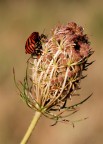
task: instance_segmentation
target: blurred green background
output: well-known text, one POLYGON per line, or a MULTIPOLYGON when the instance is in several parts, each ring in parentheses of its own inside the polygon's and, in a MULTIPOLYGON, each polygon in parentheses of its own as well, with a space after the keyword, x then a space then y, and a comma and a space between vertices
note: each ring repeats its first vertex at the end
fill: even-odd
POLYGON ((95 52, 89 61, 96 60, 96 62, 91 66, 89 68, 87 73, 88 77, 84 79, 81 83, 82 88, 80 91, 82 97, 77 99, 79 100, 84 98, 93 92, 93 95, 91 99, 81 106, 81 110, 71 118, 74 120, 77 120, 86 117, 90 117, 86 120, 81 122, 75 123, 75 128, 68 124, 62 124, 60 123, 53 127, 50 126, 53 122, 43 117, 42 117, 37 126, 28 144, 88 144, 103 144, 103 76, 102 72, 103 68, 103 8, 103 0, 40 0, 0 0, 0 144, 19 144, 24 134, 27 129, 34 114, 34 112, 25 105, 19 96, 13 80, 13 75, 12 70, 15 66, 16 76, 18 80, 23 80, 25 73, 26 61, 29 56, 25 54, 24 50, 25 42, 28 36, 34 31, 39 31, 41 34, 44 30, 46 34, 49 34, 51 29, 56 26, 59 22, 63 24, 73 21, 84 27, 85 33, 88 34, 91 42, 91 46, 95 52))

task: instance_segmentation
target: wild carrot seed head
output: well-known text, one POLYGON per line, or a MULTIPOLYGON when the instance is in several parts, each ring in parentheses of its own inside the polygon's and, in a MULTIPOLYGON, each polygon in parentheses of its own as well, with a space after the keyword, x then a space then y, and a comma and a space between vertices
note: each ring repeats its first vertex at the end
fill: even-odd
POLYGON ((86 70, 89 64, 88 62, 88 58, 92 55, 93 51, 91 51, 90 43, 86 34, 84 34, 84 31, 82 27, 73 22, 66 24, 66 26, 62 25, 58 26, 52 30, 52 33, 50 38, 46 38, 46 41, 42 42, 42 47, 43 47, 41 56, 35 59, 32 57, 29 59, 28 64, 27 71, 30 69, 31 71, 31 76, 29 76, 27 72, 26 78, 26 83, 27 87, 25 89, 25 95, 24 100, 25 98, 26 102, 30 107, 40 111, 46 116, 50 118, 56 118, 56 120, 63 117, 62 116, 63 112, 61 112, 62 110, 67 111, 71 110, 71 109, 75 111, 74 107, 73 106, 71 107, 67 105, 67 100, 71 99, 75 91, 79 89, 80 87, 80 81, 83 77, 83 71, 86 70), (29 86, 28 81, 29 77, 31 81, 31 86, 29 86), (57 114, 52 113, 52 111, 58 112, 58 114, 56 113, 57 114))

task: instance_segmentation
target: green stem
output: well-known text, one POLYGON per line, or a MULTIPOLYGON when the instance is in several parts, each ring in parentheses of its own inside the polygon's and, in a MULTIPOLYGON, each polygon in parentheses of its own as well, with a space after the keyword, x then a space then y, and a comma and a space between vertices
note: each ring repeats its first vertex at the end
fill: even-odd
POLYGON ((32 121, 31 122, 31 123, 27 131, 22 140, 20 144, 26 144, 32 133, 32 132, 36 125, 41 115, 41 112, 36 111, 32 121))

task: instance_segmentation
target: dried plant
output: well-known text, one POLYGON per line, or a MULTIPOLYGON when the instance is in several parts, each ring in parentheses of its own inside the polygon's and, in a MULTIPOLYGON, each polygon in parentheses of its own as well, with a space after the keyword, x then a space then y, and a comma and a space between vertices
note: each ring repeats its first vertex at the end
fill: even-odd
MULTIPOLYGON (((83 29, 82 27, 73 22, 70 22, 72 23, 68 23, 65 27, 64 25, 60 25, 53 29, 51 33, 51 37, 49 38, 44 35, 43 34, 43 38, 39 37, 38 41, 34 42, 33 44, 35 45, 34 49, 30 47, 31 48, 26 49, 26 52, 32 49, 31 57, 28 59, 27 64, 26 75, 22 84, 21 82, 21 84, 23 88, 23 92, 18 86, 15 79, 15 83, 20 92, 20 95, 24 101, 25 101, 28 106, 36 111, 36 115, 34 117, 34 127, 41 114, 51 119, 55 120, 54 126, 57 122, 71 122, 66 118, 69 116, 73 114, 78 111, 77 107, 86 101, 90 96, 78 103, 73 105, 70 105, 70 101, 72 98, 72 96, 76 95, 77 90, 80 89, 80 80, 86 77, 83 75, 83 71, 86 71, 89 65, 90 65, 94 62, 88 62, 88 59, 93 53, 92 49, 91 51, 90 43, 86 34, 84 34, 83 29)), ((21 141, 21 144, 25 144, 28 139, 27 137, 26 140, 21 141)), ((28 137, 30 136, 31 132, 29 132, 29 136, 28 137)), ((15 73, 14 75, 14 80, 15 78, 15 73)), ((30 43, 28 43, 29 47, 30 43)))

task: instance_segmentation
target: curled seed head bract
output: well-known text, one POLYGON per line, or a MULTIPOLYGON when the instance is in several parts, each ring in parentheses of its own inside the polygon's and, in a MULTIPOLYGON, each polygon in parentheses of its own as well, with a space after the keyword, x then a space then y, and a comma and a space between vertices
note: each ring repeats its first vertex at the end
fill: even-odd
MULTIPOLYGON (((73 22, 71 22, 66 25, 60 25, 52 29, 51 36, 49 37, 45 37, 45 39, 41 41, 42 46, 39 48, 42 48, 40 53, 38 57, 38 55, 33 56, 33 55, 28 59, 27 64, 26 75, 24 79, 24 82, 22 83, 23 91, 20 91, 21 95, 21 96, 27 104, 28 106, 37 111, 40 111, 42 114, 51 119, 54 119, 56 123, 59 121, 69 121, 65 119, 65 118, 77 112, 77 107, 86 101, 90 96, 78 103, 71 106, 70 103, 72 98, 76 93, 79 88, 80 90, 80 83, 83 78, 85 78, 85 77, 82 72, 87 70, 89 65, 90 65, 94 62, 88 62, 89 57, 93 54, 93 53, 88 36, 84 33, 84 29, 80 26, 73 22)), ((38 50, 35 51, 38 52, 38 50)))

